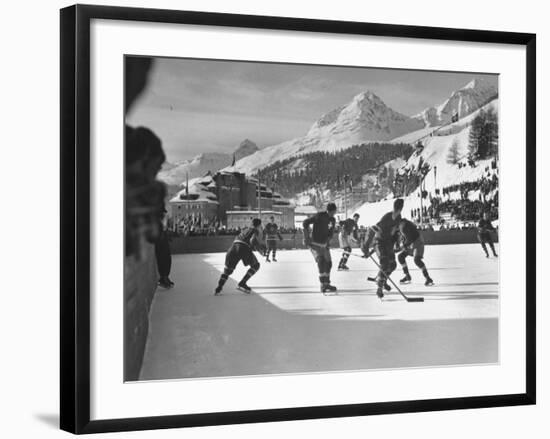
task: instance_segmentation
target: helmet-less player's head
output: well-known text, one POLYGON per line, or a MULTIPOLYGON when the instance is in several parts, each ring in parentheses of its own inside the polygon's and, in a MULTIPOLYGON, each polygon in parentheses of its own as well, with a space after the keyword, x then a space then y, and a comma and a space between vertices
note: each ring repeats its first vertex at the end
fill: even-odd
POLYGON ((271 216, 270 219, 273 224, 274 221, 274 216, 271 216))
POLYGON ((395 200, 393 204, 393 208, 394 218, 398 217, 396 216, 399 215, 400 215, 404 205, 404 203, 403 199, 399 198, 395 200))
POLYGON ((333 203, 328 203, 326 209, 329 216, 333 217, 335 214, 337 209, 335 204, 333 203))
POLYGON ((357 213, 356 212, 353 216, 354 221, 357 223, 360 217, 361 216, 357 213))
POLYGON ((255 218, 252 220, 252 224, 254 228, 259 228, 261 225, 261 219, 257 218, 255 218))

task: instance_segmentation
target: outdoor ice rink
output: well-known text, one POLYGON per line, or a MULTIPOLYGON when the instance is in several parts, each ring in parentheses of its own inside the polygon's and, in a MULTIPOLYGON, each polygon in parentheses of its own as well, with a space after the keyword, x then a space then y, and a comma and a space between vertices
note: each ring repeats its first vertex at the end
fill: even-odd
MULTIPOLYGON (((427 245, 424 259, 436 286, 425 287, 423 277, 411 258, 407 259, 413 282, 401 288, 406 295, 425 297, 424 303, 407 303, 393 288, 381 302, 375 295, 376 284, 366 281, 367 276, 375 276, 378 270, 372 261, 351 256, 349 260, 350 272, 332 271, 332 283, 338 287, 338 296, 325 296, 320 293, 316 266, 309 250, 279 251, 277 263, 267 263, 256 253, 262 265, 260 270, 248 283, 255 292, 249 296, 235 289, 246 269, 240 264, 228 281, 221 296, 214 296, 213 291, 224 266, 224 253, 173 255, 171 278, 177 285, 171 290, 157 290, 150 314, 149 334, 140 379, 146 380, 370 369, 498 363, 499 265, 497 258, 486 258, 479 244, 427 245)), ((340 250, 332 249, 333 266, 338 266, 340 250)), ((397 283, 402 274, 399 265, 392 277, 397 283)))

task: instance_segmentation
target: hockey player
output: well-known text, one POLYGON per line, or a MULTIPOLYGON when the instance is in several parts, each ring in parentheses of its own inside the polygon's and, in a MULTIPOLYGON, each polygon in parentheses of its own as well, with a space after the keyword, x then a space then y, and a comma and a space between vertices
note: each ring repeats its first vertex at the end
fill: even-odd
POLYGON ((393 210, 384 215, 378 223, 371 228, 375 231, 374 242, 374 246, 379 260, 380 270, 376 278, 378 287, 377 290, 377 295, 380 299, 384 297, 383 290, 387 279, 395 269, 397 265, 395 258, 394 248, 397 238, 398 225, 401 218, 401 213, 404 203, 403 199, 395 199, 393 206, 393 210))
POLYGON ((489 213, 485 212, 480 220, 478 224, 478 239, 485 253, 487 258, 489 258, 489 254, 486 245, 488 243, 490 247, 494 256, 498 258, 498 256, 495 250, 491 233, 495 231, 495 229, 489 219, 489 213))
POLYGON ((421 269, 425 279, 425 285, 429 286, 433 285, 433 281, 430 277, 427 269, 423 261, 424 249, 424 241, 420 232, 414 223, 406 219, 402 218, 399 223, 399 232, 403 249, 398 255, 398 260, 405 275, 400 281, 400 283, 408 283, 412 280, 408 268, 406 261, 407 256, 413 256, 415 264, 421 269))
POLYGON ((308 218, 303 222, 304 244, 309 247, 317 264, 319 273, 319 278, 321 286, 320 289, 322 293, 331 292, 336 292, 337 288, 330 284, 330 274, 332 266, 329 244, 334 232, 335 226, 335 221, 336 205, 333 203, 328 203, 326 211, 320 212, 313 216, 308 218), (309 230, 312 225, 312 231, 309 230))
MULTIPOLYGON (((363 258, 369 258, 375 251, 375 237, 376 233, 374 227, 367 227, 365 235, 363 240, 361 244, 361 249, 363 253, 363 258)), ((387 291, 390 291, 391 289, 390 285, 386 281, 383 288, 387 291)), ((377 279, 369 276, 366 281, 377 282, 377 279)))
POLYGON ((338 270, 349 270, 349 267, 346 265, 349 257, 352 251, 352 243, 358 243, 359 240, 358 235, 358 222, 360 215, 356 213, 353 215, 353 219, 348 218, 340 223, 339 243, 340 247, 343 251, 343 253, 339 263, 338 270))
POLYGON ((235 239, 226 254, 224 271, 221 275, 217 286, 215 290, 215 295, 221 294, 222 289, 229 276, 232 274, 238 262, 242 260, 243 264, 250 267, 245 275, 238 284, 237 288, 247 294, 251 293, 251 288, 247 285, 247 281, 259 270, 260 264, 252 250, 258 250, 263 254, 265 250, 265 246, 261 240, 261 220, 255 217, 252 221, 252 227, 245 228, 235 239))
POLYGON ((276 224, 273 216, 271 216, 270 221, 265 227, 264 231, 266 236, 267 248, 266 258, 266 262, 271 262, 269 256, 271 251, 272 255, 272 261, 277 262, 276 256, 277 246, 277 238, 280 240, 284 240, 279 232, 277 224, 276 224))

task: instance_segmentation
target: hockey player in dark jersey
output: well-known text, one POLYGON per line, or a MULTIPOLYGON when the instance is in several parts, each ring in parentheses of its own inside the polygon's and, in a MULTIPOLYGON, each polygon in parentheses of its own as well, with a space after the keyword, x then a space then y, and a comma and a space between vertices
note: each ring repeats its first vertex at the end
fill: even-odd
POLYGON ((395 199, 392 211, 384 215, 378 223, 371 228, 375 231, 374 242, 374 247, 378 257, 380 266, 380 270, 376 278, 378 287, 377 290, 377 295, 380 299, 384 296, 383 291, 387 279, 395 269, 397 265, 395 258, 394 248, 397 238, 398 225, 401 218, 401 213, 404 203, 403 199, 395 199))
POLYGON ((278 227, 274 220, 274 216, 270 216, 270 223, 267 224, 264 229, 264 232, 266 236, 267 249, 266 258, 266 262, 270 262, 270 251, 272 254, 272 261, 277 262, 276 256, 277 246, 277 240, 281 240, 283 239, 281 235, 278 230, 278 227))
POLYGON ((478 224, 478 239, 485 253, 487 258, 489 258, 489 254, 486 245, 487 243, 491 249, 494 256, 498 258, 498 256, 495 250, 491 233, 496 230, 493 226, 490 220, 487 212, 485 212, 480 220, 478 224))
POLYGON ((215 290, 215 295, 221 294, 222 289, 229 276, 232 274, 239 261, 242 261, 244 265, 250 267, 245 275, 238 284, 237 288, 245 293, 250 294, 252 290, 246 283, 259 269, 260 265, 252 250, 258 250, 263 254, 265 247, 261 239, 261 221, 258 217, 252 220, 252 226, 243 230, 235 239, 226 254, 224 271, 220 277, 218 284, 215 290))
POLYGON ((336 205, 333 203, 329 203, 326 210, 306 219, 303 223, 304 243, 310 249, 317 264, 319 273, 320 287, 322 293, 331 292, 336 292, 337 288, 330 284, 330 274, 332 266, 329 244, 334 232, 336 223, 334 216, 336 212, 336 205), (312 225, 312 230, 309 229, 312 225))
POLYGON ((425 285, 429 286, 433 285, 433 281, 430 277, 427 269, 423 261, 424 249, 424 241, 420 232, 414 223, 406 219, 402 218, 399 223, 399 233, 403 250, 398 255, 398 260, 402 267, 405 276, 400 281, 400 283, 408 283, 412 280, 408 268, 406 261, 407 256, 413 256, 415 264, 421 269, 425 279, 425 285))
POLYGON ((347 263, 349 257, 352 251, 352 243, 356 243, 359 241, 358 232, 358 225, 357 225, 360 215, 356 213, 353 215, 353 219, 349 218, 345 220, 340 222, 339 244, 341 249, 343 250, 343 253, 339 263, 338 270, 349 270, 347 263))

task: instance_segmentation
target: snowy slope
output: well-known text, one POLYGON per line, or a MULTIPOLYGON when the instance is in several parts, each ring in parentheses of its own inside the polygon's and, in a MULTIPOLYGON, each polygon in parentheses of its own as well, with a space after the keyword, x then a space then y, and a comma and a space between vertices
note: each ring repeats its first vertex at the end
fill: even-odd
POLYGON ((214 172, 226 166, 231 164, 232 156, 221 153, 203 153, 190 160, 183 161, 162 170, 159 174, 158 178, 166 183, 170 185, 178 185, 185 181, 187 175, 189 179, 205 175, 209 171, 214 172))
MULTIPOLYGON (((477 161, 475 167, 467 166, 460 166, 448 162, 449 151, 454 142, 458 146, 459 157, 463 158, 463 164, 468 151, 469 135, 471 127, 471 122, 479 112, 479 110, 471 115, 441 129, 441 133, 445 133, 448 135, 438 135, 430 136, 422 140, 424 147, 420 153, 414 153, 400 170, 401 171, 418 169, 420 162, 426 163, 431 167, 424 180, 424 187, 429 193, 434 194, 436 189, 441 189, 458 183, 478 181, 481 177, 496 172, 491 167, 491 159, 477 161), (490 171, 485 171, 488 166, 490 171)), ((393 199, 374 203, 366 203, 357 210, 361 215, 361 224, 368 225, 392 209, 393 199)), ((410 210, 420 207, 419 189, 405 198, 404 216, 409 217, 410 210)), ((496 99, 483 107, 484 110, 491 109, 498 112, 498 100, 496 99)), ((429 206, 429 200, 423 200, 423 206, 429 206)), ((472 193, 472 197, 477 197, 477 193, 472 193)))
POLYGON ((453 114, 457 114, 460 119, 470 114, 497 96, 498 92, 496 88, 483 79, 474 79, 462 88, 456 91, 444 102, 436 107, 429 107, 413 117, 425 123, 427 127, 442 125, 450 122, 453 114))
POLYGON ((431 132, 435 136, 457 133, 463 129, 468 125, 470 125, 473 119, 479 114, 480 110, 486 111, 491 110, 498 112, 499 99, 494 99, 475 111, 453 123, 447 122, 446 124, 439 126, 429 126, 393 139, 391 143, 405 143, 414 144, 426 138, 430 137, 431 132))
POLYGON ((238 160, 254 153, 259 150, 258 146, 249 139, 244 139, 236 149, 233 154, 217 153, 204 153, 197 156, 192 159, 176 163, 166 163, 159 174, 159 179, 170 185, 178 185, 185 181, 186 177, 190 179, 203 176, 209 172, 213 173, 232 164, 233 156, 238 160))
POLYGON ((237 162, 236 167, 239 171, 249 174, 253 173, 267 164, 279 160, 283 160, 296 155, 317 151, 334 151, 363 143, 378 141, 388 141, 403 134, 423 128, 424 124, 420 121, 401 114, 386 106, 380 98, 369 90, 354 97, 351 102, 328 113, 315 122, 305 136, 287 141, 261 150, 237 162))

